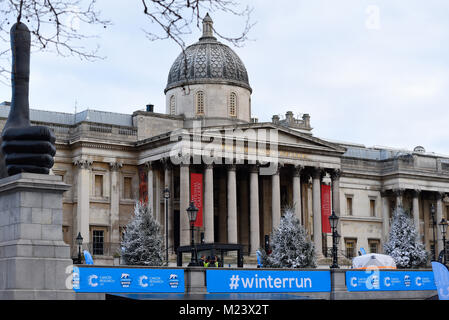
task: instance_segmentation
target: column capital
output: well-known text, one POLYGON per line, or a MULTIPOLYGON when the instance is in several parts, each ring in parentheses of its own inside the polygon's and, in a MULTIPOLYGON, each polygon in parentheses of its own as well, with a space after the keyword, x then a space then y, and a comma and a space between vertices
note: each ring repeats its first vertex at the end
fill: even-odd
POLYGON ((315 179, 321 179, 321 177, 323 169, 320 167, 312 167, 311 172, 312 178, 315 179))
POLYGON ((404 194, 405 190, 404 188, 396 188, 392 189, 393 193, 397 196, 402 196, 404 194))
POLYGON ((293 175, 295 177, 299 177, 301 173, 304 169, 304 166, 302 165, 296 165, 294 166, 293 175))
POLYGON ((154 161, 146 161, 144 164, 147 169, 149 170, 153 169, 153 165, 154 161))
POLYGON ((435 196, 435 199, 438 201, 442 200, 444 198, 445 194, 445 192, 441 192, 437 191, 439 192, 434 192, 435 196))
POLYGON ((91 168, 93 161, 92 161, 88 159, 77 159, 72 163, 80 169, 91 169, 91 168))
POLYGON ((122 169, 123 163, 118 161, 116 162, 110 162, 109 164, 111 171, 118 171, 121 167, 122 169))
POLYGON ((173 166, 172 162, 171 162, 170 158, 163 158, 162 160, 161 158, 161 163, 165 171, 166 170, 171 170, 173 166))
POLYGON ((204 168, 205 166, 205 169, 213 169, 214 168, 214 164, 212 163, 208 164, 205 164, 204 168))
POLYGON ((380 191, 381 197, 382 197, 384 198, 389 196, 390 194, 390 190, 382 190, 380 191))
POLYGON ((249 170, 250 173, 257 173, 258 175, 259 171, 259 165, 255 164, 256 165, 250 165, 249 170))
POLYGON ((285 166, 284 165, 283 163, 278 162, 276 163, 275 164, 275 173, 274 171, 273 175, 279 175, 281 167, 285 166))
POLYGON ((227 170, 230 171, 236 171, 236 165, 234 164, 229 164, 231 165, 226 165, 227 170))
POLYGON ((339 169, 332 169, 334 170, 330 170, 330 172, 331 180, 338 180, 341 176, 341 170, 339 169))
POLYGON ((412 189, 412 193, 413 197, 418 197, 421 192, 421 190, 419 189, 412 189))

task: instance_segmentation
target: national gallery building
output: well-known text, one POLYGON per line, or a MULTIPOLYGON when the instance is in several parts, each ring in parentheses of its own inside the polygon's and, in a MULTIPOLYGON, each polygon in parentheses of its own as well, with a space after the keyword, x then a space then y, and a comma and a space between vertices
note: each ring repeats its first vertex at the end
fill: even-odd
MULTIPOLYGON (((63 240, 71 245, 73 257, 79 252, 75 239, 80 231, 85 249, 89 250, 98 264, 112 264, 117 255, 123 230, 133 214, 135 202, 140 200, 148 203, 164 234, 167 225, 169 250, 173 254, 178 246, 190 244, 190 225, 186 211, 192 198, 200 210, 195 225, 195 241, 242 244, 245 254, 254 256, 257 249, 264 246, 265 238, 278 226, 284 206, 294 206, 295 213, 313 241, 318 257, 327 256, 332 243, 327 220, 332 209, 339 216, 340 252, 350 259, 362 247, 368 252, 382 253, 382 246, 388 237, 393 210, 402 205, 411 215, 427 251, 442 250, 443 244, 439 231, 433 232, 432 223, 448 217, 449 199, 449 157, 438 155, 418 146, 413 150, 399 150, 384 148, 369 148, 362 145, 324 140, 314 136, 309 113, 298 117, 286 110, 285 117, 273 116, 272 122, 259 122, 251 112, 251 88, 246 68, 235 52, 214 37, 211 18, 207 15, 203 21, 203 33, 198 42, 191 45, 177 57, 169 71, 165 90, 166 110, 163 114, 154 112, 153 106, 127 114, 88 110, 72 114, 30 109, 31 124, 48 126, 55 132, 57 149, 53 174, 61 176, 64 182, 72 186, 63 196, 63 240)), ((5 123, 11 106, 7 101, 0 104, 0 129, 5 123)))

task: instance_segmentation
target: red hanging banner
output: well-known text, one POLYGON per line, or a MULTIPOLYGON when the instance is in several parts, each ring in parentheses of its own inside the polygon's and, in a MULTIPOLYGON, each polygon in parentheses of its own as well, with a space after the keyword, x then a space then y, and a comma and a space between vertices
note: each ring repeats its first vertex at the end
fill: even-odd
POLYGON ((321 185, 321 216, 322 232, 325 233, 331 233, 331 229, 329 219, 330 214, 331 216, 331 189, 330 185, 323 185, 325 184, 321 185))
POLYGON ((191 173, 190 179, 191 187, 190 185, 191 200, 194 201, 195 206, 198 208, 197 218, 195 223, 194 224, 195 227, 202 227, 203 225, 203 174, 197 173, 191 173))

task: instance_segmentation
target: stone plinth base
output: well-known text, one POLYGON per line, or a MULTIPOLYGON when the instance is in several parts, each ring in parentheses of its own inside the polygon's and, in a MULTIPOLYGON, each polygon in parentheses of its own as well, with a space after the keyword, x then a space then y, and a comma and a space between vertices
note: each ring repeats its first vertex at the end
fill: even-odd
POLYGON ((69 190, 69 186, 61 181, 61 177, 57 176, 26 173, 22 173, 0 180, 0 299, 74 299, 74 292, 67 287, 71 285, 70 267, 73 263, 70 257, 70 247, 62 241, 62 195, 64 191, 69 190))

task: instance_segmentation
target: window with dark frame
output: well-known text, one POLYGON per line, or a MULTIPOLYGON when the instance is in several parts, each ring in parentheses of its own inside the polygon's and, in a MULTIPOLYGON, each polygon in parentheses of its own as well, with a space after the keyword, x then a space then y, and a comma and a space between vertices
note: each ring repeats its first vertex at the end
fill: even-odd
POLYGON ((132 178, 130 177, 124 177, 124 183, 123 198, 126 199, 131 199, 133 198, 132 191, 132 178))
POLYGON ((93 251, 93 255, 103 255, 104 253, 104 231, 102 230, 93 230, 92 236, 93 245, 92 249, 93 251))
POLYGON ((347 209, 346 207, 346 213, 348 216, 352 216, 353 214, 353 204, 352 197, 347 197, 346 200, 347 209))
POLYGON ((351 258, 355 257, 356 241, 355 239, 346 239, 345 241, 346 253, 346 257, 349 259, 353 259, 351 258))
POLYGON ((376 215, 376 200, 374 199, 370 199, 370 215, 371 217, 375 217, 376 215))
POLYGON ((94 192, 94 196, 97 197, 103 197, 103 175, 95 175, 94 188, 95 188, 94 192))
POLYGON ((380 240, 376 239, 372 239, 368 240, 368 241, 370 253, 379 253, 380 244, 380 240))

